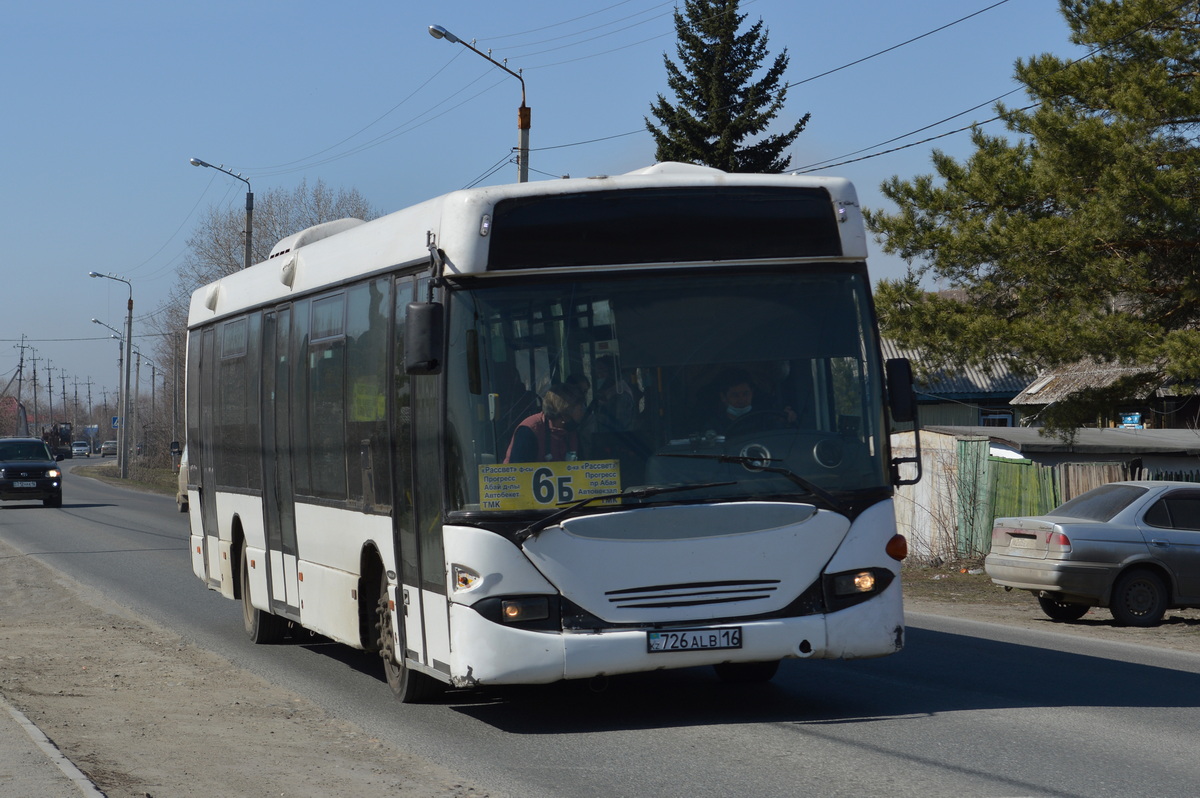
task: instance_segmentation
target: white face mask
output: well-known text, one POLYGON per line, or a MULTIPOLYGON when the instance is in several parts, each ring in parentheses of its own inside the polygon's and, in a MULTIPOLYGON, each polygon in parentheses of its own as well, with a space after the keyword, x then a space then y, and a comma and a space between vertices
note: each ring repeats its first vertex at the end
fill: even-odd
POLYGON ((752 409, 751 404, 741 408, 727 406, 727 413, 734 417, 740 417, 750 413, 752 409))

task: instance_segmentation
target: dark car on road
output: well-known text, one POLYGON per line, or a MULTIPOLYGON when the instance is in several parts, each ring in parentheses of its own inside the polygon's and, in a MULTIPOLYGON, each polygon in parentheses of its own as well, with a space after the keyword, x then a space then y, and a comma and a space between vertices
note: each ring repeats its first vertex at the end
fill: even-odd
POLYGON ((1131 481, 1106 484, 1080 495, 1041 516, 1000 518, 994 521, 991 550, 983 564, 993 582, 1006 588, 1030 591, 1049 618, 1061 621, 1079 620, 1092 606, 1108 607, 1119 626, 1152 626, 1159 623, 1167 609, 1200 607, 1200 484, 1168 481, 1131 481))
POLYGON ((0 438, 0 501, 22 501, 41 500, 46 507, 59 507, 62 503, 62 471, 58 464, 64 456, 53 454, 45 442, 36 438, 0 438))

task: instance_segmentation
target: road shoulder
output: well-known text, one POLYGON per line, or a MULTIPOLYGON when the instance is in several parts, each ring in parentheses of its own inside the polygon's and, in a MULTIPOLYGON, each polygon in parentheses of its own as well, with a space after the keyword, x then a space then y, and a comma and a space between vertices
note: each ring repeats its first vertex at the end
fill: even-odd
MULTIPOLYGON (((393 748, 345 721, 332 716, 306 698, 277 687, 147 621, 97 607, 82 587, 0 540, 0 694, 44 733, 54 745, 110 798, 170 795, 182 798, 221 796, 390 794, 404 798, 459 798, 488 795, 434 763, 393 748)), ((24 733, 6 712, 0 720, 13 733, 24 733)), ((391 700, 386 685, 381 683, 381 700, 391 700)))

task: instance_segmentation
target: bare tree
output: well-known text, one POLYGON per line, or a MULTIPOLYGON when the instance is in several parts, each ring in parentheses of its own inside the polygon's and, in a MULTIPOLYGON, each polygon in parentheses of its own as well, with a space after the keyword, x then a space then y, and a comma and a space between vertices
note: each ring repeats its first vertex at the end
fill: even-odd
MULTIPOLYGON (((147 322, 161 336, 155 349, 155 361, 170 373, 171 400, 177 402, 176 417, 182 426, 182 377, 185 354, 184 337, 191 294, 199 287, 244 268, 244 235, 245 217, 243 208, 210 206, 201 217, 188 242, 189 249, 177 272, 179 279, 163 307, 147 322), (178 398, 173 386, 176 380, 179 384, 178 398)), ((370 220, 380 215, 356 189, 330 189, 321 179, 311 189, 304 180, 291 191, 280 188, 272 189, 255 198, 252 259, 255 264, 266 260, 271 250, 279 240, 312 226, 348 217, 370 220)))

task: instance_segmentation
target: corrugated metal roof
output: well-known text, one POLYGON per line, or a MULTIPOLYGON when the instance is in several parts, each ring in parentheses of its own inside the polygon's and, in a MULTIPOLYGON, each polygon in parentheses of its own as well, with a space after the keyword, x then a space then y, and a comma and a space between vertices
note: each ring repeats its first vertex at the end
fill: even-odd
POLYGON ((916 373, 918 398, 981 399, 1008 399, 1020 393, 1030 381, 1030 376, 1016 374, 1006 365, 998 359, 992 361, 985 367, 966 367, 957 372, 941 371, 922 377, 923 370, 919 367, 923 361, 919 351, 902 349, 889 339, 883 338, 880 343, 884 358, 906 357, 912 362, 916 373))

